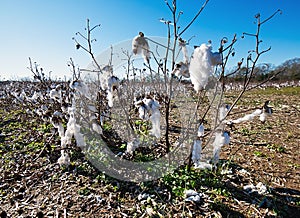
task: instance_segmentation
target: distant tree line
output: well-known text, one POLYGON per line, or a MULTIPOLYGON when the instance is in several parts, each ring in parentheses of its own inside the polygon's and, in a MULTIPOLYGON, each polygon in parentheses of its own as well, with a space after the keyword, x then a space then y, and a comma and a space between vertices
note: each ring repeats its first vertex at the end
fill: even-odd
MULTIPOLYGON (((264 81, 265 80, 271 77, 271 81, 276 81, 280 82, 285 81, 295 81, 300 80, 300 58, 295 58, 286 61, 280 65, 278 66, 274 66, 273 64, 267 63, 260 64, 255 67, 255 73, 252 79, 253 82, 257 81, 258 82, 264 81)), ((228 79, 233 82, 242 82, 244 78, 247 73, 247 68, 242 66, 238 73, 231 76, 230 75, 228 79)))

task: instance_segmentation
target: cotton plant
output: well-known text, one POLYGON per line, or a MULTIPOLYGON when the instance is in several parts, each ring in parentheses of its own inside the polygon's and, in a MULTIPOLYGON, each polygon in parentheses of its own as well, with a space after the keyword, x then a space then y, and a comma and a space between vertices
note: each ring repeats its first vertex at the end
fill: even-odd
POLYGON ((190 74, 192 83, 196 92, 197 92, 205 88, 208 82, 209 77, 213 74, 214 69, 214 65, 215 66, 222 63, 222 57, 220 53, 216 52, 214 52, 213 54, 211 45, 203 44, 199 47, 195 48, 193 55, 191 58, 189 69, 190 74))
POLYGON ((133 38, 132 43, 132 50, 133 54, 138 55, 142 55, 143 58, 145 63, 149 63, 150 59, 150 48, 148 43, 145 37, 144 38, 144 33, 140 32, 138 33, 140 34, 133 38))

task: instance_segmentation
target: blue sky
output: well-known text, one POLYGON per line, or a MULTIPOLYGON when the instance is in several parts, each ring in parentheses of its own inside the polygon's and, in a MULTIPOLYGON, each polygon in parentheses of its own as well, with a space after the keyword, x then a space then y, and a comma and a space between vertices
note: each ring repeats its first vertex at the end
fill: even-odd
MULTIPOLYGON (((133 38, 140 31, 144 32, 146 36, 166 36, 166 26, 159 22, 159 18, 172 19, 168 8, 163 0, 76 0, 0 0, 0 26, 1 30, 0 39, 1 44, 0 51, 0 79, 32 76, 27 68, 29 64, 28 57, 39 63, 47 72, 52 71, 52 75, 59 77, 71 75, 67 63, 70 57, 82 68, 86 67, 90 61, 89 56, 80 50, 76 50, 72 38, 77 31, 83 32, 86 24, 86 18, 90 19, 92 25, 101 24, 101 28, 93 32, 98 41, 94 45, 94 51, 96 55, 110 46, 119 42, 133 38)), ((263 41, 262 48, 272 47, 271 51, 262 57, 261 62, 266 62, 278 65, 288 59, 299 57, 300 43, 300 15, 299 11, 300 1, 296 0, 210 0, 206 8, 189 30, 184 33, 183 38, 188 39, 192 36, 197 36, 191 41, 192 45, 200 44, 212 40, 214 49, 218 48, 219 40, 226 35, 230 39, 235 32, 239 37, 244 32, 256 32, 254 15, 260 12, 263 20, 278 9, 283 11, 282 15, 278 15, 269 22, 263 25, 261 35, 263 41)), ((178 0, 178 10, 184 11, 178 24, 184 28, 204 2, 204 0, 178 0)), ((248 38, 239 41, 237 47, 237 55, 231 62, 232 66, 241 57, 247 55, 247 51, 254 48, 254 39, 248 38)))

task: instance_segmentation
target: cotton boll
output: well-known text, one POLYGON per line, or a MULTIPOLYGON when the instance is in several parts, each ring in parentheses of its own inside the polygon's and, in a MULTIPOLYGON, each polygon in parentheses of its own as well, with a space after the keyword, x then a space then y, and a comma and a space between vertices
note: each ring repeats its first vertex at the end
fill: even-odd
POLYGON ((260 115, 260 121, 263 123, 266 121, 267 117, 271 115, 273 112, 272 108, 268 106, 268 105, 270 101, 266 101, 263 107, 263 111, 260 115))
POLYGON ((141 106, 140 106, 138 110, 139 114, 139 118, 143 120, 148 120, 149 118, 146 107, 143 105, 141 106))
POLYGON ((152 124, 152 129, 150 130, 150 134, 155 136, 157 138, 161 137, 160 136, 160 119, 161 115, 159 110, 157 109, 155 109, 150 117, 150 120, 152 124))
POLYGON ((254 117, 259 115, 262 114, 262 110, 260 109, 258 109, 253 112, 253 113, 245 115, 244 117, 236 119, 236 120, 231 121, 232 123, 237 124, 243 122, 252 120, 254 117))
POLYGON ((179 38, 179 46, 181 47, 183 56, 183 62, 187 64, 188 62, 189 64, 189 60, 188 51, 186 45, 186 41, 181 38, 179 38))
POLYGON ((61 91, 57 91, 56 89, 51 89, 49 94, 50 98, 55 100, 60 101, 61 99, 61 91))
POLYGON ((59 135, 60 137, 64 137, 64 128, 61 122, 60 123, 59 122, 57 126, 54 127, 58 128, 59 135))
POLYGON ((180 77, 182 76, 186 78, 189 78, 190 76, 189 70, 189 66, 186 64, 182 62, 180 62, 176 64, 174 69, 172 73, 172 74, 178 76, 176 77, 180 77))
POLYGON ((102 130, 101 126, 94 122, 92 124, 92 129, 97 133, 101 135, 102 134, 102 130))
POLYGON ((82 95, 90 99, 90 94, 88 88, 84 82, 78 81, 73 81, 70 83, 70 87, 73 89, 74 89, 82 95))
POLYGON ((220 107, 219 110, 219 119, 220 121, 224 120, 227 114, 228 110, 228 109, 227 105, 220 107))
POLYGON ((267 116, 268 116, 267 113, 263 112, 264 113, 261 113, 259 118, 262 123, 265 123, 267 116))
POLYGON ((135 149, 139 147, 140 143, 140 142, 139 138, 136 138, 130 142, 127 143, 127 147, 126 152, 130 154, 134 154, 132 153, 136 150, 135 149))
POLYGON ((212 170, 212 165, 208 163, 204 162, 199 162, 199 163, 194 165, 194 166, 196 169, 205 170, 205 169, 212 170))
POLYGON ((41 98, 41 93, 36 91, 35 91, 33 95, 31 95, 33 96, 29 98, 30 101, 35 102, 40 98, 41 98))
POLYGON ((200 162, 201 158, 202 148, 202 141, 200 140, 195 140, 194 145, 193 143, 192 158, 193 163, 197 164, 196 165, 200 162))
POLYGON ((150 54, 149 45, 142 32, 139 32, 139 35, 135 37, 132 41, 132 50, 135 55, 142 54, 143 57, 146 63, 149 63, 150 54))
POLYGON ((74 135, 74 137, 76 141, 76 145, 81 148, 85 148, 86 146, 85 140, 84 139, 84 135, 82 133, 78 132, 77 131, 74 135))
POLYGON ((116 89, 118 88, 119 84, 119 79, 115 76, 110 76, 107 81, 107 83, 108 89, 112 92, 116 89))
POLYGON ((63 165, 67 167, 70 165, 70 158, 67 152, 66 154, 64 151, 62 151, 61 156, 58 160, 58 164, 61 166, 63 166, 63 165))
POLYGON ((107 95, 108 105, 109 107, 113 107, 113 93, 109 90, 107 90, 107 95))
POLYGON ((158 101, 154 99, 150 98, 145 98, 142 100, 144 104, 146 109, 149 111, 154 112, 154 111, 159 109, 160 107, 160 105, 158 101))
POLYGON ((224 139, 224 145, 229 145, 230 141, 230 136, 229 132, 225 131, 224 131, 223 135, 224 139))
POLYGON ((195 191, 190 189, 191 190, 186 190, 184 191, 185 197, 196 196, 194 195, 199 195, 199 193, 195 191))
POLYGON ((203 137, 204 135, 204 128, 203 124, 201 124, 198 129, 198 132, 197 133, 198 137, 203 137))
POLYGON ((194 88, 197 92, 205 88, 208 82, 208 78, 212 75, 213 71, 212 57, 211 46, 205 45, 207 44, 202 44, 201 46, 196 48, 191 59, 190 64, 189 70, 191 77, 191 81, 194 86, 194 88))
POLYGON ((107 90, 108 88, 108 78, 110 77, 111 73, 107 71, 104 71, 100 76, 100 85, 102 90, 107 90))
POLYGON ((215 166, 219 161, 221 147, 225 144, 225 138, 223 134, 224 133, 218 132, 215 135, 215 139, 213 143, 213 157, 212 161, 214 164, 215 166))

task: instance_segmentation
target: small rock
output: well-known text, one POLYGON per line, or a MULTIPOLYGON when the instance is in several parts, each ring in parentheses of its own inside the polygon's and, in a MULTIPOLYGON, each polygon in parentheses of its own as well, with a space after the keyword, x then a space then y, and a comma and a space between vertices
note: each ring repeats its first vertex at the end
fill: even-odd
POLYGON ((185 201, 192 201, 198 203, 200 202, 201 198, 199 195, 194 195, 196 196, 191 196, 185 199, 185 201))
POLYGON ((192 201, 198 203, 200 202, 201 198, 200 194, 197 192, 193 190, 185 190, 185 197, 186 197, 185 201, 192 201))

